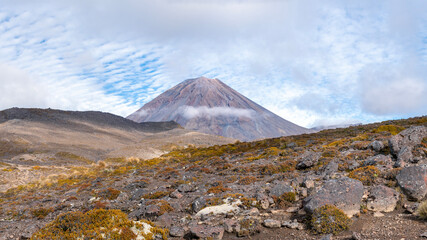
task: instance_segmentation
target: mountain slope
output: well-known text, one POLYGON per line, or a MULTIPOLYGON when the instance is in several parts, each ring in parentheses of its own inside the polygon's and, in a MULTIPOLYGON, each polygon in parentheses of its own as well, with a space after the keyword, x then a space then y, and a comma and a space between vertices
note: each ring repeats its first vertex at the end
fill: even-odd
POLYGON ((232 139, 191 131, 184 129, 175 122, 148 122, 140 124, 116 115, 100 112, 87 112, 65 111, 46 109, 30 109, 12 108, 0 112, 0 166, 8 166, 11 171, 3 171, 0 175, 0 192, 12 187, 27 183, 51 175, 65 174, 76 166, 85 166, 101 160, 112 159, 125 159, 135 157, 145 159, 156 157, 172 149, 190 145, 205 146, 230 143, 236 141, 232 139), (33 171, 35 166, 50 169, 49 171, 33 171))
POLYGON ((21 159, 23 153, 27 158, 29 153, 32 159, 39 160, 54 156, 59 152, 69 152, 93 161, 101 160, 108 157, 128 157, 132 156, 144 158, 149 158, 157 156, 163 153, 166 145, 177 145, 180 139, 183 147, 188 144, 200 144, 205 145, 229 143, 233 140, 185 130, 175 122, 151 122, 137 123, 119 116, 108 113, 90 111, 86 112, 53 110, 49 109, 30 109, 12 108, 0 112, 0 158, 21 159))
POLYGON ((292 123, 278 116, 247 98, 217 79, 210 79, 203 77, 187 80, 166 91, 126 118, 137 122, 158 121, 175 121, 185 128, 211 134, 219 135, 247 141, 257 139, 301 134, 310 132, 311 131, 292 123))

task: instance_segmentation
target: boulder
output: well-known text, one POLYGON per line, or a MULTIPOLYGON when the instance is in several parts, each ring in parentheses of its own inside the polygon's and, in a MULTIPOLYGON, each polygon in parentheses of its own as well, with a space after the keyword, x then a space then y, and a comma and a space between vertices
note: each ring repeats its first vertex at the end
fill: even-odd
POLYGON ((308 151, 302 155, 297 165, 296 164, 296 169, 300 170, 309 168, 315 165, 318 161, 321 156, 320 153, 317 153, 312 151, 308 151))
POLYGON ((303 230, 304 229, 304 225, 303 224, 298 222, 297 219, 292 220, 294 221, 290 220, 286 220, 282 222, 282 227, 285 227, 293 229, 303 230))
POLYGON ((325 176, 329 176, 338 171, 338 167, 339 167, 338 163, 335 161, 331 161, 322 169, 322 173, 321 174, 325 176))
POLYGON ((332 236, 334 236, 332 234, 328 234, 319 239, 322 240, 332 240, 332 236))
POLYGON ((368 147, 377 152, 379 152, 384 149, 384 144, 380 141, 376 141, 378 140, 371 142, 368 147))
POLYGON ((206 204, 206 200, 202 197, 197 198, 194 202, 193 200, 192 207, 193 212, 199 212, 206 204))
POLYGON ((173 191, 172 194, 171 192, 169 196, 172 198, 174 198, 179 199, 183 197, 183 195, 177 190, 173 191))
POLYGON ((392 154, 397 157, 403 147, 406 146, 412 147, 421 143, 423 138, 427 136, 427 127, 421 126, 414 126, 405 130, 394 136, 389 139, 389 146, 392 154))
POLYGON ((381 185, 377 185, 371 189, 370 193, 368 198, 367 207, 369 210, 379 212, 377 211, 386 212, 391 212, 395 209, 396 205, 399 200, 399 193, 393 189, 381 185))
POLYGON ((308 178, 304 180, 302 184, 304 186, 302 187, 309 188, 314 188, 315 184, 314 180, 310 178, 308 178))
POLYGON ((260 190, 256 192, 255 197, 256 199, 259 203, 262 209, 268 209, 268 208, 270 204, 268 200, 268 196, 265 194, 263 190, 260 190))
POLYGON ((145 206, 142 211, 145 217, 153 217, 160 216, 161 210, 159 206, 157 205, 147 205, 149 206, 145 206))
POLYGON ((411 163, 415 163, 413 161, 412 147, 408 146, 403 146, 397 156, 397 162, 411 163))
POLYGON ((359 168, 360 166, 360 165, 357 161, 353 160, 350 160, 348 163, 348 168, 349 170, 353 170, 359 168))
POLYGON ((392 160, 390 156, 386 156, 381 154, 379 154, 368 158, 364 161, 363 166, 367 166, 384 165, 392 165, 392 160))
POLYGON ((294 192, 294 188, 287 183, 282 181, 277 181, 270 191, 270 196, 273 197, 278 197, 284 194, 285 193, 290 192, 294 192))
POLYGON ((396 179, 399 186, 407 196, 411 199, 419 201, 425 197, 427 193, 427 165, 420 165, 416 166, 412 166, 404 168, 397 174, 396 179))
POLYGON ((148 191, 144 189, 137 189, 133 191, 131 195, 131 200, 139 200, 141 199, 143 195, 145 195, 148 191))
POLYGON ((360 211, 360 207, 364 193, 363 185, 360 181, 346 177, 342 177, 344 178, 330 180, 326 181, 323 187, 313 194, 303 200, 304 210, 309 213, 313 213, 315 209, 327 204, 334 205, 338 208, 342 210, 350 217, 359 212, 360 211))
POLYGON ((204 208, 197 212, 196 216, 200 216, 207 215, 211 216, 214 215, 225 215, 228 213, 234 213, 239 212, 240 208, 239 209, 239 205, 241 205, 241 201, 239 200, 238 200, 234 202, 230 202, 224 203, 226 204, 212 206, 204 208))
POLYGON ((224 228, 226 232, 231 233, 236 232, 236 233, 240 231, 240 226, 239 222, 235 219, 225 219, 224 222, 224 228))
POLYGON ((177 190, 182 193, 190 192, 194 191, 194 187, 192 185, 186 184, 182 184, 178 186, 177 190))
POLYGON ((216 226, 212 226, 201 224, 203 225, 194 225, 190 227, 190 232, 193 237, 201 239, 214 239, 219 240, 223 238, 224 232, 224 228, 222 227, 216 226))
POLYGON ((157 218, 156 225, 164 228, 169 228, 173 224, 173 220, 171 216, 167 213, 164 214, 157 218))
POLYGON ((281 226, 281 222, 279 220, 271 219, 266 219, 263 221, 263 225, 268 228, 280 228, 281 226))
POLYGON ((183 228, 176 226, 174 226, 170 228, 170 233, 169 231, 170 236, 175 237, 184 237, 185 233, 185 230, 183 228))

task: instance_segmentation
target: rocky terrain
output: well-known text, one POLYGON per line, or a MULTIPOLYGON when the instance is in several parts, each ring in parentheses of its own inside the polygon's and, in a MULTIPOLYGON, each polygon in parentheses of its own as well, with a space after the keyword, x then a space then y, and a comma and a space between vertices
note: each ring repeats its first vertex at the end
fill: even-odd
POLYGON ((127 118, 137 122, 158 121, 175 121, 185 128, 209 134, 217 135, 237 139, 244 141, 308 133, 313 131, 299 126, 284 119, 271 112, 247 98, 217 79, 210 79, 203 77, 187 80, 166 91, 129 116, 127 118))
MULTIPOLYGON (((154 159, 124 158, 106 159, 90 166, 75 167, 73 173, 12 188, 0 195, 0 239, 91 239, 95 238, 134 239, 292 239, 425 239, 427 235, 427 204, 424 200, 427 193, 427 116, 404 120, 392 121, 323 131, 316 133, 215 146, 203 148, 191 147, 173 150, 154 159)), ((49 167, 34 167, 33 171, 49 171, 49 167)), ((8 165, 3 165, 0 170, 4 172, 10 171, 8 165)))
POLYGON ((74 167, 89 165, 108 158, 121 158, 134 157, 144 159, 157 157, 173 149, 190 145, 207 146, 234 142, 236 140, 185 130, 175 122, 137 123, 124 118, 107 113, 99 112, 86 112, 64 111, 49 109, 30 109, 12 108, 0 112, 0 165, 7 166, 8 171, 2 171, 0 175, 0 191, 53 175, 66 174, 74 167), (44 171, 33 171, 33 167, 42 167, 44 171))

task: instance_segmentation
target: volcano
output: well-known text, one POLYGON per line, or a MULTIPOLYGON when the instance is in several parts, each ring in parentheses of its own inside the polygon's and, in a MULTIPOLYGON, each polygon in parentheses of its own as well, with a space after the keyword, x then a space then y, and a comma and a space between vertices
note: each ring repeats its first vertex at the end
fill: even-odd
POLYGON ((144 122, 155 122, 174 121, 187 129, 241 140, 242 141, 249 141, 259 139, 301 134, 310 132, 311 131, 284 119, 257 104, 217 79, 211 79, 203 77, 186 80, 163 93, 126 118, 139 123, 144 122))

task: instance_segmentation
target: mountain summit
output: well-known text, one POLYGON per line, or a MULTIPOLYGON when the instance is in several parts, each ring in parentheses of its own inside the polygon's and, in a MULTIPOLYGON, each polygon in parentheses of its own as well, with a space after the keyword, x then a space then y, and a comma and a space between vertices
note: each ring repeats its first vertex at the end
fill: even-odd
POLYGON ((211 134, 219 135, 246 141, 264 138, 269 138, 290 135, 295 135, 309 132, 309 130, 299 126, 284 119, 271 112, 247 98, 217 79, 211 79, 203 77, 192 79, 188 79, 163 93, 126 118, 138 122, 175 121, 185 128, 211 134))

